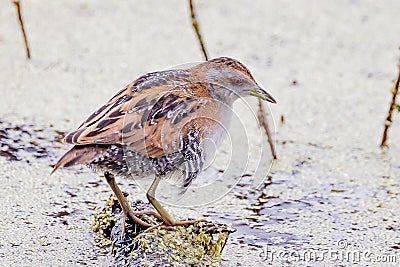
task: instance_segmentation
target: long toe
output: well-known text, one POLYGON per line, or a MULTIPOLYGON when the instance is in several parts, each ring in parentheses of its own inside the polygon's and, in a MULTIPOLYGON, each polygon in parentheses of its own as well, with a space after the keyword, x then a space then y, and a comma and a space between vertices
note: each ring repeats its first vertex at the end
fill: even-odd
POLYGON ((136 223, 145 227, 150 227, 151 225, 149 223, 145 222, 137 217, 135 214, 135 212, 129 211, 127 215, 129 218, 131 220, 136 223))
POLYGON ((150 227, 145 230, 144 233, 150 232, 156 228, 169 229, 173 228, 177 226, 187 226, 192 225, 196 223, 203 222, 210 222, 204 219, 200 219, 198 220, 183 220, 174 222, 173 225, 168 225, 164 223, 161 223, 150 227))
POLYGON ((162 219, 161 215, 157 212, 153 210, 148 209, 146 210, 136 211, 132 212, 137 216, 142 215, 149 215, 154 217, 158 219, 162 219))
POLYGON ((190 225, 201 222, 208 222, 208 221, 204 219, 201 219, 197 220, 183 220, 174 222, 173 226, 185 226, 190 225))

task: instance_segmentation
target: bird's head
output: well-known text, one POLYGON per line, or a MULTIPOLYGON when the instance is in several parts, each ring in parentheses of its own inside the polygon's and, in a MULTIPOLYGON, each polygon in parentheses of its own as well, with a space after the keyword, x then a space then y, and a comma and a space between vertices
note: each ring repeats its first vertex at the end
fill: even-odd
POLYGON ((258 85, 248 69, 243 64, 236 60, 226 57, 220 57, 208 61, 202 64, 205 66, 206 77, 207 83, 211 85, 213 93, 220 99, 230 100, 234 100, 240 97, 253 96, 272 103, 276 103, 275 99, 266 91, 258 85))

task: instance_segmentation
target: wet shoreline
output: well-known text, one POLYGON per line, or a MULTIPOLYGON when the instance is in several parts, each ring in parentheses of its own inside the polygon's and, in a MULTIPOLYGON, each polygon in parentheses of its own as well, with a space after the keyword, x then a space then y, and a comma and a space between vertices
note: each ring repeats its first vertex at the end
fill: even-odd
MULTIPOLYGON (((400 124, 396 113, 389 134, 389 149, 382 150, 378 147, 390 98, 391 80, 396 77, 400 26, 398 1, 341 1, 333 3, 321 1, 310 4, 305 1, 260 1, 249 4, 245 1, 197 1, 197 14, 202 27, 202 33, 212 57, 222 55, 237 58, 249 66, 258 82, 277 98, 279 104, 271 107, 275 124, 278 159, 274 162, 268 177, 255 185, 249 176, 241 178, 224 197, 206 205, 188 208, 168 207, 175 216, 185 218, 208 218, 219 223, 230 223, 238 231, 231 235, 222 255, 222 266, 279 266, 297 263, 315 266, 320 265, 373 264, 367 259, 311 261, 279 259, 275 256, 281 251, 288 253, 314 251, 320 255, 325 251, 356 252, 372 252, 376 265, 397 266, 400 261, 399 201, 400 195, 400 124), (277 120, 283 114, 284 122, 277 120)), ((52 165, 69 147, 58 142, 63 133, 73 130, 92 112, 119 90, 141 74, 188 62, 199 61, 201 57, 191 26, 186 3, 157 1, 152 4, 121 1, 118 5, 111 1, 34 1, 22 2, 28 37, 31 43, 32 61, 26 61, 13 4, 0 9, 0 90, 2 94, 0 101, 0 183, 0 200, 2 204, 0 215, 0 265, 111 265, 108 247, 101 248, 95 243, 96 236, 90 228, 96 208, 103 207, 112 192, 103 178, 84 167, 62 170, 50 176, 52 165)), ((145 194, 133 181, 118 179, 121 189, 130 193, 130 201, 145 200, 145 194)), ((253 115, 242 112, 241 106, 235 106, 245 122, 253 122, 253 115)), ((258 175, 268 171, 270 158, 264 157, 258 175)), ((256 146, 260 145, 252 123, 249 139, 256 146)), ((249 160, 254 166, 259 154, 249 160)))

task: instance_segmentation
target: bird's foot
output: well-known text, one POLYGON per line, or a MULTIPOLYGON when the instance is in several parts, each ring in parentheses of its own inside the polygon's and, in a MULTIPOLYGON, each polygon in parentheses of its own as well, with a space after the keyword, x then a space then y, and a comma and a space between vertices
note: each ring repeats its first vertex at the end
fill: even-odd
POLYGON ((149 215, 161 220, 162 218, 161 216, 157 211, 149 209, 145 209, 147 210, 133 211, 131 212, 133 212, 135 216, 144 215, 149 215))
POLYGON ((158 219, 161 219, 161 215, 155 211, 153 210, 147 210, 133 211, 130 209, 125 212, 124 211, 124 216, 122 224, 121 237, 123 237, 125 233, 125 229, 126 219, 129 218, 129 220, 146 228, 152 227, 152 225, 144 221, 137 216, 144 215, 149 215, 154 217, 158 219))

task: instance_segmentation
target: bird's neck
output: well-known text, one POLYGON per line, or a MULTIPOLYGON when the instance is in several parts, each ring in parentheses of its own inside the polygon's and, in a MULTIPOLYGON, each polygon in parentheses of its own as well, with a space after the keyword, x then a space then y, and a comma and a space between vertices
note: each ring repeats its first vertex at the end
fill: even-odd
POLYGON ((232 107, 233 103, 238 97, 234 92, 220 85, 213 83, 208 83, 207 86, 211 95, 213 99, 220 101, 227 105, 227 106, 232 107))

